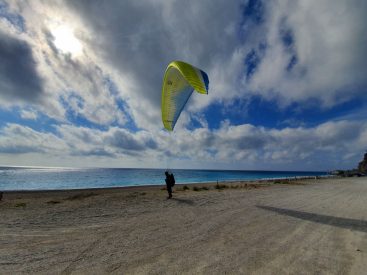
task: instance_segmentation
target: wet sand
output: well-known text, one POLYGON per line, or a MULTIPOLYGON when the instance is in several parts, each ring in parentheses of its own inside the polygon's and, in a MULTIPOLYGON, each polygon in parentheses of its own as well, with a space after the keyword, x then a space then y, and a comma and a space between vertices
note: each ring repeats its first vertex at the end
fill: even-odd
POLYGON ((197 191, 189 190, 183 191, 183 186, 176 185, 174 199, 168 200, 162 187, 148 187, 90 190, 27 192, 6 192, 0 204, 0 274, 30 273, 45 274, 102 274, 106 273, 125 274, 309 274, 366 274, 367 266, 367 178, 330 178, 326 179, 271 183, 265 182, 254 184, 244 183, 231 183, 231 189, 220 186, 217 190, 215 184, 195 184, 197 191))

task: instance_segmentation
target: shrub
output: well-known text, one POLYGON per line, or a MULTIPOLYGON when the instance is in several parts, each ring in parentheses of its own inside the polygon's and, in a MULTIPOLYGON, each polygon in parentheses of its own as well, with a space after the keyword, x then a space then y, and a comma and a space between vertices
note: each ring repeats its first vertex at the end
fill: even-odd
POLYGON ((198 191, 209 190, 209 188, 205 186, 201 187, 194 186, 193 189, 194 191, 198 191))
POLYGON ((224 184, 217 184, 215 187, 216 189, 220 190, 224 189, 229 187, 228 186, 224 184))
POLYGON ((55 204, 62 203, 60 201, 52 200, 51 200, 46 203, 48 204, 55 204))
POLYGON ((95 196, 98 194, 92 192, 90 193, 82 193, 76 194, 65 199, 68 200, 75 200, 82 199, 90 197, 95 196))

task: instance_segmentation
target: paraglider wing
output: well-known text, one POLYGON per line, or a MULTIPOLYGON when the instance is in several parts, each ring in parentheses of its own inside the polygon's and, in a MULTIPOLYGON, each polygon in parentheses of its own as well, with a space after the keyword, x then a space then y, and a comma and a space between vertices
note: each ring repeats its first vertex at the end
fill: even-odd
POLYGON ((168 66, 164 76, 162 90, 162 121, 166 130, 173 131, 176 123, 184 107, 194 90, 202 94, 207 94, 209 81, 207 74, 201 70, 187 63, 180 61, 173 61, 168 66))

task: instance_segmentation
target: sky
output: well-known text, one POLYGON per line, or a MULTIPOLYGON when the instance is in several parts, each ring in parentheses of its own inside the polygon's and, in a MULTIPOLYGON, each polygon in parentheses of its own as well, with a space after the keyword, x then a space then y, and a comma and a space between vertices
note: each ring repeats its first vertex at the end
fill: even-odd
POLYGON ((42 1, 0 0, 0 165, 21 166, 171 168, 262 170, 314 170, 319 171, 354 168, 362 158, 367 147, 367 0, 201 0, 178 0, 42 1), (163 75, 168 64, 174 60, 185 61, 205 71, 209 77, 209 95, 193 93, 171 134, 164 130, 161 118, 161 91, 163 75))

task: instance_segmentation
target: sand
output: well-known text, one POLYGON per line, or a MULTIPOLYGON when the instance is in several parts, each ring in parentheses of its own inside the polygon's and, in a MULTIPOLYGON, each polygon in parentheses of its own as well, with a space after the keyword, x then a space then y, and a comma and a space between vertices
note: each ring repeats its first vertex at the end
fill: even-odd
MULTIPOLYGON (((172 200, 166 200, 166 192, 157 187, 43 192, 6 192, 0 204, 0 274, 30 273, 45 274, 102 274, 106 273, 127 274, 367 274, 367 178, 333 178, 328 179, 298 181, 293 184, 281 184, 264 183, 255 186, 233 183, 231 188, 216 190, 213 185, 207 185, 210 190, 192 191, 176 191, 172 200)), ((176 185, 176 190, 183 187, 176 185)))

